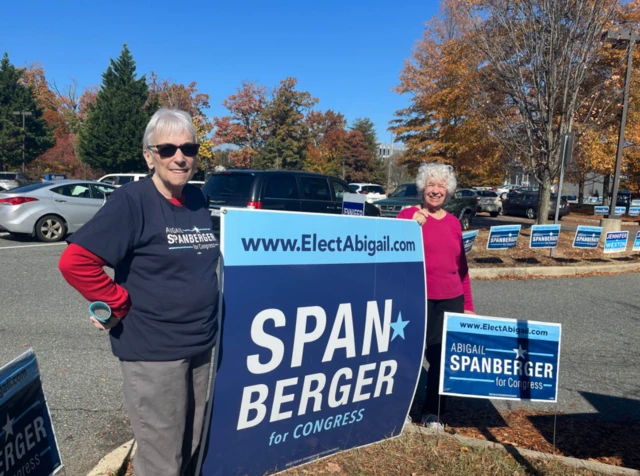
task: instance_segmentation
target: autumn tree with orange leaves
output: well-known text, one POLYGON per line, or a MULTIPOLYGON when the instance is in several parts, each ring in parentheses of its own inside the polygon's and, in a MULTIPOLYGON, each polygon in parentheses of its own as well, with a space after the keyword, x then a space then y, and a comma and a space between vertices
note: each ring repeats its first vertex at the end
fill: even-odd
POLYGON ((427 22, 422 40, 415 46, 412 57, 406 60, 396 91, 400 94, 408 96, 410 104, 407 108, 397 111, 390 127, 398 140, 405 143, 407 150, 398 163, 407 166, 413 175, 422 162, 436 161, 448 163, 455 167, 460 185, 493 185, 502 181, 504 174, 501 149, 491 133, 482 102, 478 71, 480 60, 475 49, 469 21, 454 0, 444 0, 441 4, 441 15, 427 22))

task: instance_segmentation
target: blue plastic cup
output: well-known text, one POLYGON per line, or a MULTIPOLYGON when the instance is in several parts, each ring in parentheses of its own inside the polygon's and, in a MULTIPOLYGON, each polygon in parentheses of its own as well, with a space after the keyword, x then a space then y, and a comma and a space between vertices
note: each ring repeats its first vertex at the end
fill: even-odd
POLYGON ((103 302, 99 301, 95 302, 92 302, 89 307, 89 311, 92 317, 93 317, 99 321, 104 324, 111 318, 112 312, 110 306, 103 302), (108 317, 101 317, 96 314, 96 311, 108 311, 108 317))

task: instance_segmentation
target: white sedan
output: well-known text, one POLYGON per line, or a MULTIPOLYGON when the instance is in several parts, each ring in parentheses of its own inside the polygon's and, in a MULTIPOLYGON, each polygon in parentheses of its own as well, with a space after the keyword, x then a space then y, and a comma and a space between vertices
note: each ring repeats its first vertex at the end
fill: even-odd
POLYGON ((40 240, 46 242, 54 242, 62 240, 69 233, 76 231, 96 214, 105 201, 107 196, 115 190, 114 186, 96 182, 81 180, 58 180, 28 185, 0 193, 0 231, 7 231, 12 234, 36 236, 40 240))

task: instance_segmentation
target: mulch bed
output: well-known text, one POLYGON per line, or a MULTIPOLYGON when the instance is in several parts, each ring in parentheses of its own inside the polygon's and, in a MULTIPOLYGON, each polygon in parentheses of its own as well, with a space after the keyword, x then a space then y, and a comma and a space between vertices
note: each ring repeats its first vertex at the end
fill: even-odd
MULTIPOLYGON (((570 414, 558 413, 556 424, 556 441, 555 454, 572 457, 640 470, 640 421, 611 421, 602 419, 595 414, 570 414)), ((506 412, 499 412, 494 408, 486 409, 468 405, 461 399, 456 399, 456 404, 451 406, 445 420, 448 432, 475 438, 547 453, 554 453, 553 440, 554 412, 519 409, 506 412)))

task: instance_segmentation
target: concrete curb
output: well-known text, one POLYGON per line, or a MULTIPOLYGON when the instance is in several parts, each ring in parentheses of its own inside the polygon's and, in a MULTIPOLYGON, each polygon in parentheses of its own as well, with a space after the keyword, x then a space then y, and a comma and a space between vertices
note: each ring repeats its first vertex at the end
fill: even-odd
POLYGON ((593 265, 583 266, 548 266, 505 268, 469 268, 469 274, 470 278, 483 279, 517 277, 546 276, 550 277, 573 276, 595 272, 602 273, 615 273, 635 271, 640 271, 640 263, 629 263, 627 264, 593 265))
MULTIPOLYGON (((569 457, 554 455, 547 453, 524 449, 517 447, 473 438, 460 435, 452 435, 448 433, 441 433, 442 436, 453 438, 463 445, 472 447, 498 450, 512 454, 515 451, 520 455, 529 459, 548 460, 556 460, 570 467, 587 470, 609 475, 640 476, 640 471, 632 469, 595 462, 569 457)), ((404 426, 410 431, 432 435, 436 435, 435 431, 412 424, 404 426)))
POLYGON ((109 476, 112 474, 117 474, 123 467, 128 460, 132 457, 135 452, 136 447, 134 438, 117 448, 102 458, 96 466, 89 472, 87 476, 109 476))

